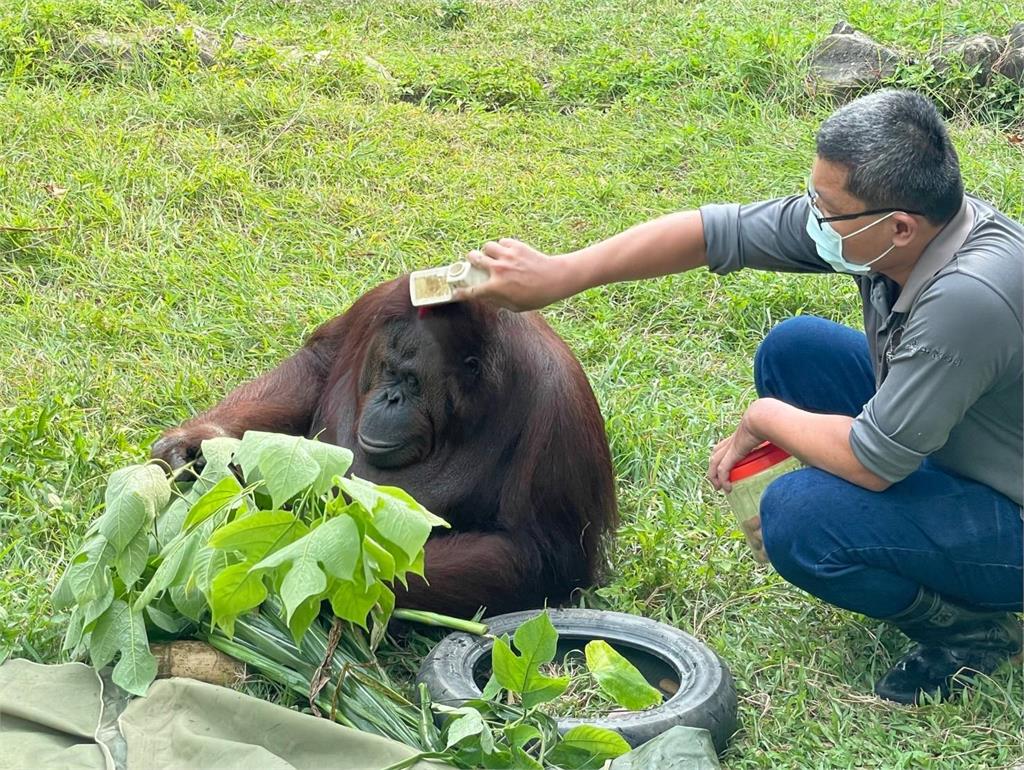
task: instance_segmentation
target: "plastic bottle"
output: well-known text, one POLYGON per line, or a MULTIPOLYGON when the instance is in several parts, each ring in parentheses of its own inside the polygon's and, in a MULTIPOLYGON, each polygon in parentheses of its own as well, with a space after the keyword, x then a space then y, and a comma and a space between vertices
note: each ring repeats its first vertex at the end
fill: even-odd
POLYGON ((729 478, 733 490, 725 495, 748 545, 759 562, 765 563, 769 562, 760 534, 759 514, 761 497, 768 485, 778 477, 804 466, 799 460, 770 442, 764 442, 739 461, 730 471, 729 478))
POLYGON ((410 296, 412 305, 417 307, 447 303, 452 301, 452 294, 455 289, 473 286, 486 282, 490 275, 487 270, 473 265, 465 260, 460 260, 448 266, 415 271, 410 274, 410 296))

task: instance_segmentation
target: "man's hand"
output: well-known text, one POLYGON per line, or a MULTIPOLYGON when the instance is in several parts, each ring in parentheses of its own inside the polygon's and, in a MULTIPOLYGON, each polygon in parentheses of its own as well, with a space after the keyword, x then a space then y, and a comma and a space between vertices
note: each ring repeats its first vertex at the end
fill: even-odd
POLYGON ((892 483, 865 468, 854 454, 850 444, 850 431, 854 418, 844 415, 815 413, 803 410, 775 398, 763 397, 753 402, 747 409, 735 433, 714 447, 709 464, 708 478, 716 489, 730 493, 732 486, 728 481, 729 472, 742 457, 764 441, 770 441, 798 459, 807 466, 818 468, 871 491, 882 492, 892 483))
POLYGON ((495 305, 517 311, 533 310, 544 307, 573 293, 567 286, 567 265, 557 258, 550 257, 522 242, 508 237, 495 242, 491 241, 485 244, 482 249, 469 252, 467 258, 471 264, 490 271, 490 279, 485 283, 454 292, 453 299, 459 301, 472 298, 483 300, 495 305))
POLYGON ((748 408, 735 432, 729 437, 718 443, 713 450, 709 461, 708 478, 715 489, 731 493, 732 486, 729 480, 729 473, 736 464, 740 460, 765 440, 754 433, 751 428, 749 416, 752 411, 748 408))

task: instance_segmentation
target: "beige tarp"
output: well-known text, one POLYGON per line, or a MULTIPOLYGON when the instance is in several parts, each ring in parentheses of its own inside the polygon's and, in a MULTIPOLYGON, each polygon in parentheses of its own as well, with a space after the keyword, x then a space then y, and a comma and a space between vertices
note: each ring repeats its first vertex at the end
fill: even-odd
MULTIPOLYGON (((46 666, 15 658, 0 666, 0 769, 21 770, 56 768, 71 770, 171 769, 264 770, 335 768, 350 770, 379 770, 417 753, 400 743, 278 706, 232 690, 188 679, 175 678, 155 681, 146 697, 128 700, 93 668, 80 663, 46 666)), ((449 767, 439 763, 419 762, 415 770, 436 770, 449 767)))
MULTIPOLYGON (((55 767, 64 770, 213 770, 289 770, 293 769, 381 770, 417 753, 403 744, 308 715, 221 687, 180 677, 155 681, 145 698, 129 698, 106 678, 86 664, 42 665, 15 658, 0 666, 0 770, 32 770, 55 767)), ((707 730, 678 726, 610 763, 607 770, 714 770, 719 767, 707 730)), ((449 765, 422 761, 413 765, 414 770, 444 770, 449 765)))

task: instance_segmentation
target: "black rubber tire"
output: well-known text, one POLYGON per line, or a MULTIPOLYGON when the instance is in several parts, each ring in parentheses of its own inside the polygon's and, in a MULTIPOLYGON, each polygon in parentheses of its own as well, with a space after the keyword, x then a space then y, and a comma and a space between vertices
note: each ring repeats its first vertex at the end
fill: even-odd
MULTIPOLYGON (((710 733, 716 750, 721 754, 737 727, 737 699, 731 673, 715 653, 688 634, 668 625, 635 615, 586 609, 548 609, 551 621, 561 638, 586 639, 604 639, 613 645, 629 647, 660 659, 674 670, 680 683, 679 689, 660 706, 641 712, 632 712, 596 719, 559 719, 560 733, 582 724, 591 724, 619 732, 634 748, 676 725, 706 728, 710 733)), ((435 702, 457 706, 482 694, 474 679, 474 670, 481 658, 490 653, 493 639, 454 632, 436 645, 423 661, 416 682, 425 684, 435 702)), ((497 616, 484 620, 493 636, 512 635, 518 626, 538 614, 540 609, 497 616)))

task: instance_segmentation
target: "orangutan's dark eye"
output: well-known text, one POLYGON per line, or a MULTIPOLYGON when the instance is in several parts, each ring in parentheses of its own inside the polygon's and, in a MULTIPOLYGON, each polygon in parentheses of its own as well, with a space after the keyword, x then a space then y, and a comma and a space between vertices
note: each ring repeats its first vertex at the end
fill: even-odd
POLYGON ((481 361, 476 357, 470 356, 464 359, 464 363, 467 368, 472 374, 477 375, 481 372, 481 361))
POLYGON ((407 374, 404 379, 406 386, 414 390, 419 388, 419 382, 416 376, 412 374, 407 374))

